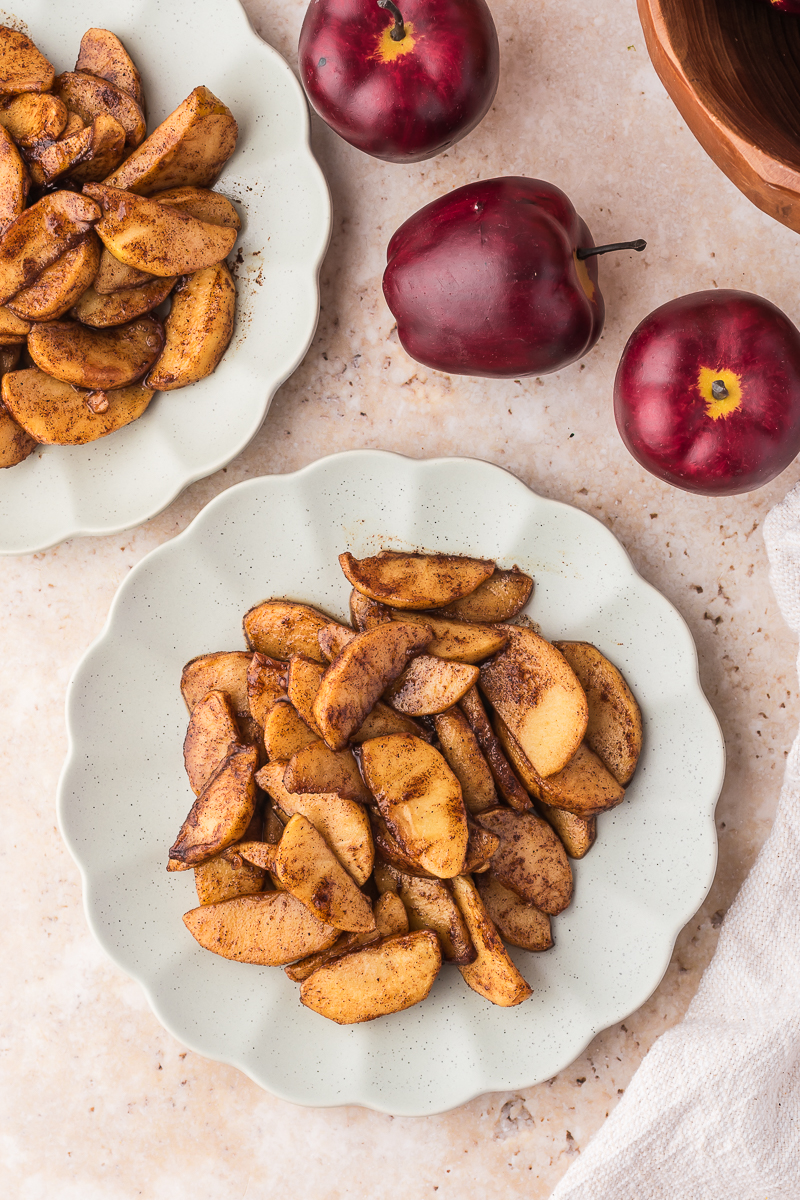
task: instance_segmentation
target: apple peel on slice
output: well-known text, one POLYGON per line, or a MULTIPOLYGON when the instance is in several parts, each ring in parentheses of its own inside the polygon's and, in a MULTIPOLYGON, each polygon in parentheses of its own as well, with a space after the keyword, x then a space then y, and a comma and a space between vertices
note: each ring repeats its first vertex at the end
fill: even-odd
POLYGON ((239 730, 230 700, 222 691, 211 690, 193 708, 183 746, 184 764, 191 788, 195 795, 199 795, 230 750, 231 746, 239 742, 239 730))
POLYGON ((258 765, 258 753, 256 747, 235 745, 195 801, 169 853, 170 862, 180 864, 172 869, 187 869, 212 857, 228 846, 242 838, 252 818, 256 802, 255 772, 258 765))
POLYGON ((462 976, 470 988, 499 1007, 514 1007, 532 996, 532 990, 511 960, 501 938, 486 911, 474 882, 467 876, 460 876, 452 881, 454 897, 464 919, 476 952, 476 957, 473 962, 459 967, 462 976))
POLYGON ((345 575, 354 587, 372 599, 394 608, 409 609, 438 608, 461 598, 473 591, 494 572, 495 564, 491 561, 451 555, 407 554, 384 551, 378 556, 357 560, 348 552, 339 555, 339 562, 345 575))

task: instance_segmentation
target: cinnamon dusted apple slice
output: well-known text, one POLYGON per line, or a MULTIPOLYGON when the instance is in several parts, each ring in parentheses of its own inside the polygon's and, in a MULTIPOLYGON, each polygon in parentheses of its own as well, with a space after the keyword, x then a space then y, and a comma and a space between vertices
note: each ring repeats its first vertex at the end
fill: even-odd
POLYGON ((333 793, 294 793, 287 791, 283 779, 286 763, 275 760, 257 772, 256 780, 272 799, 281 816, 287 821, 297 813, 306 817, 322 835, 344 867, 359 885, 365 883, 373 869, 374 851, 368 814, 361 804, 333 793))
POLYGON ((501 742, 528 789, 539 801, 556 808, 565 810, 583 818, 592 817, 617 806, 625 798, 625 791, 584 741, 567 764, 560 772, 545 778, 538 775, 501 719, 496 716, 495 721, 501 742))
POLYGON ((572 872, 562 844, 550 825, 533 812, 515 812, 501 807, 478 815, 477 822, 500 838, 500 843, 492 858, 489 873, 520 896, 548 914, 557 914, 568 906, 572 897, 572 872))
POLYGON ((85 127, 85 123, 78 114, 68 111, 67 122, 60 136, 62 138, 70 137, 74 134, 79 132, 85 127))
POLYGON ((235 149, 238 129, 230 110, 205 87, 194 88, 190 95, 130 156, 107 180, 108 185, 143 195, 184 186, 210 187, 235 149))
POLYGON ((55 74, 53 67, 26 35, 4 25, 0 30, 0 95, 13 95, 29 92, 49 92, 52 88, 55 74))
POLYGON ((298 813, 290 818, 275 854, 274 873, 285 889, 304 903, 320 921, 345 931, 365 931, 375 928, 375 921, 369 901, 342 866, 324 839, 307 818, 298 813))
POLYGON ((18 218, 25 208, 30 181, 25 165, 11 136, 5 129, 0 128, 0 236, 18 218))
POLYGON ((395 893, 402 902, 408 915, 408 925, 411 930, 428 929, 436 934, 440 944, 444 960, 463 965, 474 961, 477 955, 464 920, 446 884, 440 879, 426 879, 408 875, 385 863, 379 863, 375 871, 375 880, 382 897, 395 893))
POLYGON ((553 941, 549 916, 504 886, 491 873, 479 877, 474 882, 487 914, 499 932, 504 941, 532 952, 543 952, 553 947, 553 941))
POLYGON ((183 668, 180 683, 181 692, 190 714, 198 702, 211 690, 222 691, 228 696, 237 715, 249 713, 247 674, 253 655, 244 651, 224 651, 200 655, 190 660, 183 668))
POLYGON ((497 835, 484 828, 468 817, 468 827, 469 833, 466 858, 463 874, 481 873, 489 869, 493 855, 498 848, 500 840, 497 835))
POLYGON ((185 926, 202 947, 229 959, 261 965, 285 965, 333 945, 339 935, 339 930, 318 920, 305 905, 284 890, 242 896, 212 904, 203 905, 185 914, 183 919, 185 926))
POLYGON ((125 132, 120 123, 110 114, 100 113, 91 124, 67 137, 35 147, 28 155, 28 162, 33 182, 40 186, 47 184, 63 176, 68 176, 71 181, 77 183, 102 179, 120 162, 124 154, 125 132))
POLYGON ((339 555, 339 561, 345 575, 355 588, 370 598, 391 607, 405 609, 436 608, 449 604, 473 591, 494 572, 495 565, 492 561, 449 555, 407 554, 384 551, 378 556, 357 560, 349 552, 339 555))
POLYGON ((291 656, 287 673, 287 686, 288 698, 301 717, 318 738, 323 737, 313 716, 313 705, 326 669, 323 665, 302 656, 291 656))
POLYGON ((372 798, 362 779, 352 752, 348 749, 333 751, 324 742, 317 740, 296 752, 289 760, 284 775, 284 784, 289 792, 302 793, 333 793, 363 804, 371 803, 372 798))
POLYGON ((382 624, 386 624, 392 620, 392 611, 388 606, 370 598, 355 588, 351 592, 349 604, 352 623, 357 631, 362 632, 382 624))
MULTIPOLYGON (((77 302, 71 309, 70 315, 82 324, 97 328, 106 328, 122 325, 150 312, 166 299, 176 282, 175 276, 155 280, 142 286, 119 290, 109 295, 101 295, 91 286, 84 290, 77 302)), ((147 382, 156 390, 162 390, 155 387, 151 379, 147 382)))
POLYGON ((107 81, 128 94, 141 109, 145 108, 140 74, 120 40, 110 31, 98 28, 91 28, 83 35, 75 68, 75 72, 91 75, 107 81))
POLYGON ((433 740, 432 734, 420 723, 405 715, 396 711, 378 700, 359 728, 351 737, 351 742, 356 745, 375 738, 397 733, 412 735, 429 742, 433 740))
POLYGON ((434 874, 420 866, 417 860, 407 853, 390 832, 383 818, 376 809, 370 807, 368 811, 376 853, 386 862, 406 874, 426 878, 438 878, 434 874))
POLYGON ((535 581, 515 567, 510 570, 496 569, 492 575, 468 595, 436 611, 436 617, 447 617, 470 622, 491 623, 508 621, 528 603, 535 581))
POLYGON ((586 693, 589 715, 585 740, 621 785, 626 786, 633 774, 642 748, 642 719, 639 707, 620 671, 589 642, 564 642, 555 643, 574 671, 586 693))
POLYGON ((9 306, 0 306, 0 345, 23 344, 31 328, 30 322, 17 316, 9 306))
POLYGON ((358 634, 342 650, 326 671, 313 705, 314 717, 328 745, 335 750, 343 749, 382 694, 400 675, 412 657, 426 647, 433 635, 428 627, 394 622, 389 625, 358 634))
POLYGON ((4 230, 0 238, 0 305, 5 302, 29 284, 59 257, 86 239, 101 215, 98 207, 87 197, 66 191, 57 191, 46 196, 22 212, 4 230))
POLYGON ((585 694, 567 661, 557 649, 532 630, 516 626, 506 626, 510 638, 505 649, 481 667, 480 687, 536 771, 544 778, 563 769, 578 749, 586 731, 588 710, 585 694))
POLYGON ((130 94, 109 81, 79 72, 64 72, 54 80, 53 91, 64 103, 67 109, 78 114, 88 126, 100 115, 111 115, 124 130, 126 147, 133 149, 140 145, 146 135, 146 124, 142 110, 130 94))
POLYGON ((454 706, 475 685, 479 672, 478 667, 465 663, 448 661, 426 654, 416 656, 400 677, 384 694, 385 701, 398 711, 413 716, 439 714, 454 706))
POLYGON ((329 663, 333 661, 345 646, 351 642, 356 635, 354 631, 348 627, 335 622, 331 622, 318 632, 317 638, 321 654, 324 660, 329 663))
POLYGON ((238 236, 235 229, 203 222, 146 198, 101 183, 87 183, 84 188, 85 195, 97 201, 103 214, 97 225, 97 232, 106 247, 118 259, 127 265, 161 277, 192 273, 221 262, 231 250, 238 236))
POLYGON ((284 968, 285 974, 294 982, 302 982, 310 977, 316 971, 325 964, 363 947, 378 941, 381 936, 377 928, 369 931, 341 933, 335 943, 327 949, 320 951, 284 968))
POLYGON ((266 872, 264 868, 254 865, 235 853, 236 849, 241 843, 236 844, 215 857, 195 867, 194 871, 196 892, 201 905, 207 905, 241 896, 262 892, 266 872))
POLYGON ((594 844, 597 834, 597 818, 593 816, 585 818, 570 812, 540 802, 538 807, 542 815, 554 829, 562 843, 569 857, 579 859, 585 856, 594 844))
POLYGON ((228 846, 242 838, 252 818, 256 802, 255 771, 258 764, 258 753, 255 747, 235 745, 195 801, 169 853, 170 862, 181 864, 176 869, 187 869, 212 857, 228 846))
POLYGON ((436 936, 428 931, 416 931, 403 935, 396 935, 334 960, 318 969, 301 985, 300 998, 304 1005, 323 1016, 343 1025, 365 1022, 387 1014, 402 1011, 425 999, 441 967, 441 954, 436 936))
POLYGON ((316 662, 324 662, 317 638, 318 633, 329 623, 330 617, 307 605, 278 600, 268 600, 248 610, 243 619, 244 638, 251 649, 279 660, 288 660, 295 654, 304 656, 316 662))
POLYGON ((256 652, 249 663, 246 680, 248 701, 250 713, 255 723, 263 728, 267 716, 276 703, 287 700, 287 664, 256 652))
POLYGON ((519 811, 523 811, 532 807, 532 803, 524 787, 512 769, 494 732, 489 721, 477 690, 472 687, 460 701, 460 707, 473 731, 486 760, 495 783, 502 796, 511 807, 519 811))
POLYGON ((95 291, 102 295, 106 295, 118 291, 136 287, 140 287, 155 281, 156 276, 148 272, 140 271, 128 266, 117 259, 106 249, 102 248, 99 267, 93 283, 95 291))
POLYGON ((287 761, 304 748, 320 742, 316 734, 311 731, 293 707, 288 701, 279 701, 270 709, 265 718, 263 729, 263 741, 269 761, 287 761))
POLYGON ((230 847, 224 853, 231 857, 238 856, 250 864, 260 867, 263 871, 274 871, 277 846, 264 841, 253 841, 243 840, 230 847))
POLYGON ((16 422, 8 410, 0 405, 0 468, 12 467, 25 460, 37 446, 37 442, 16 422))
POLYGON ((382 939, 397 935, 407 934, 409 930, 409 918, 404 904, 397 893, 390 892, 382 894, 374 906, 374 914, 378 933, 382 939))
POLYGON ((58 380, 35 368, 8 372, 2 379, 2 400, 14 418, 36 441, 44 444, 83 445, 116 431, 142 416, 155 392, 139 383, 105 393, 87 391, 58 380))
POLYGON ((211 375, 221 360, 232 338, 235 317, 236 287, 226 263, 220 262, 202 270, 198 270, 180 281, 174 291, 171 309, 165 323, 166 338, 164 348, 149 377, 150 385, 160 391, 177 390, 211 375))
POLYGON ((37 325, 28 336, 28 350, 33 360, 40 369, 55 378, 78 387, 103 390, 121 388, 142 377, 158 356, 163 342, 163 326, 153 316, 144 316, 128 323, 105 330, 95 330, 69 320, 37 325))
POLYGON ((239 230, 241 226, 241 218, 230 200, 219 193, 206 188, 194 187, 177 187, 153 194, 152 199, 208 223, 222 225, 239 230))
POLYGON ((183 747, 184 762, 190 785, 195 795, 199 795, 230 750, 231 746, 239 742, 239 732, 233 708, 228 697, 222 691, 210 690, 193 708, 183 747))
POLYGON ((434 724, 443 755, 460 782, 465 805, 469 813, 475 814, 498 805, 498 799, 491 772, 472 728, 459 708, 454 709, 434 717, 434 724))
POLYGON ((60 99, 48 93, 26 93, 16 97, 0 109, 0 125, 7 130, 18 146, 29 148, 43 141, 53 141, 62 134, 67 124, 68 116, 66 107, 60 99))
POLYGON ((8 301, 8 308, 22 318, 29 321, 48 321, 57 319, 65 314, 90 287, 99 267, 100 257, 100 241, 92 231, 78 246, 64 254, 42 272, 30 286, 20 291, 8 301))
POLYGON ((512 962, 492 921, 488 915, 473 881, 467 876, 458 876, 452 883, 454 897, 466 924, 477 955, 473 962, 459 967, 461 974, 470 988, 499 1006, 512 1007, 532 996, 532 990, 512 962))
POLYGON ((425 870, 440 878, 449 878, 463 871, 469 835, 466 814, 458 781, 438 751, 419 739, 401 734, 367 741, 361 748, 362 771, 388 829, 406 853, 425 870))
POLYGON ((507 642, 506 630, 491 625, 463 622, 440 618, 434 613, 419 613, 403 610, 401 615, 394 618, 429 625, 435 636, 428 648, 430 654, 442 659, 471 664, 478 663, 501 650, 507 642))

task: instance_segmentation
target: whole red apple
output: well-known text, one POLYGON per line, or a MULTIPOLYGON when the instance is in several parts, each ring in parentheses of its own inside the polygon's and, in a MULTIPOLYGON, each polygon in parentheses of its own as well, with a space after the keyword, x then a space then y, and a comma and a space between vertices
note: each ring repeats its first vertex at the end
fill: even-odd
POLYGON ((602 330, 605 310, 598 284, 596 255, 612 248, 644 248, 645 242, 596 248, 588 229, 565 194, 549 182, 509 176, 465 185, 426 205, 400 226, 389 243, 382 290, 396 320, 400 341, 411 357, 427 366, 452 374, 513 378, 556 371, 584 355, 595 344, 602 330))
POLYGON ((624 443, 640 464, 662 480, 689 491, 709 495, 729 495, 747 492, 766 484, 789 465, 800 451, 800 332, 781 310, 765 299, 739 290, 716 290, 690 294, 665 304, 646 317, 632 334, 624 350, 616 376, 614 392, 615 418, 624 443))
POLYGON ((392 162, 414 162, 433 157, 469 133, 484 118, 494 98, 499 78, 499 46, 493 19, 485 0, 399 0, 397 5, 391 0, 311 0, 302 26, 299 45, 300 74, 310 102, 319 115, 345 140, 371 155, 392 162))

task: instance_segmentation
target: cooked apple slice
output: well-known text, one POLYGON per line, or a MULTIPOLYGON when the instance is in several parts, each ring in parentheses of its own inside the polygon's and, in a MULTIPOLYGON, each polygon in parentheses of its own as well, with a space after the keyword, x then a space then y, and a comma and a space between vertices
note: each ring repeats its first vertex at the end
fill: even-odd
POLYGON ((129 266, 162 277, 194 272, 221 262, 231 250, 237 238, 237 230, 204 222, 149 199, 101 183, 86 183, 83 193, 97 202, 103 214, 96 231, 106 247, 118 259, 129 266))
POLYGON ((18 316, 29 321, 48 321, 57 319, 66 313, 90 287, 99 267, 100 257, 100 241, 92 231, 78 246, 64 254, 42 272, 31 285, 20 291, 8 302, 7 307, 18 316))
POLYGON ((74 183, 102 179, 112 167, 120 162, 124 154, 125 134, 121 125, 110 114, 101 114, 94 119, 91 125, 56 141, 39 144, 26 154, 32 181, 40 187, 62 177, 67 177, 74 183))
POLYGON ((188 930, 201 946, 228 959, 261 965, 281 966, 333 945, 340 931, 321 922, 300 901, 284 890, 242 896, 217 903, 203 905, 185 914, 183 920, 188 930))
POLYGON ((468 826, 469 834, 465 864, 464 874, 480 873, 489 869, 492 858, 499 845, 500 838, 468 818, 468 826))
POLYGON ((553 828, 559 837, 569 857, 579 859, 585 856, 596 841, 597 831, 597 820, 595 816, 585 818, 564 810, 540 802, 538 807, 541 814, 553 828))
POLYGON ((221 691, 211 690, 193 708, 183 747, 185 769, 193 792, 198 795, 202 792, 211 777, 228 754, 232 745, 239 742, 239 732, 233 708, 228 697, 221 691))
POLYGON ((0 30, 0 95, 13 95, 29 92, 49 92, 52 88, 55 74, 52 66, 26 35, 4 25, 0 30))
POLYGON ((400 675, 412 657, 426 647, 432 636, 429 627, 408 625, 401 622, 394 623, 358 634, 342 650, 326 671, 313 705, 314 716, 327 744, 334 750, 343 749, 382 694, 400 675))
POLYGON ((492 775, 472 728, 460 709, 455 708, 434 717, 434 724, 441 748, 441 752, 461 784, 463 799, 468 812, 475 814, 497 805, 498 800, 492 775))
POLYGON ((121 326, 105 330, 95 330, 71 321, 52 322, 38 325, 31 331, 28 340, 28 350, 35 364, 47 374, 78 387, 103 390, 121 388, 142 377, 158 356, 163 342, 163 326, 153 316, 144 316, 121 326))
POLYGON ((287 673, 287 686, 288 698, 306 724, 320 739, 322 735, 316 723, 313 713, 313 705, 326 669, 323 665, 302 656, 291 656, 287 673))
POLYGON ((487 913, 505 942, 533 952, 543 952, 553 947, 553 941, 549 916, 505 887, 491 874, 478 876, 474 882, 487 913))
POLYGON ((75 68, 75 72, 91 75, 105 80, 130 95, 138 106, 143 109, 144 103, 141 79, 139 72, 119 39, 112 32, 99 28, 91 28, 83 35, 75 68))
POLYGON ((8 306, 0 306, 0 343, 7 345, 6 338, 20 338, 20 344, 24 342, 31 328, 30 322, 17 316, 8 306))
POLYGON ((441 954, 435 934, 423 930, 388 938, 337 959, 321 967, 301 985, 300 998, 304 1005, 323 1016, 343 1025, 365 1022, 387 1014, 402 1011, 425 999, 429 992, 441 966, 441 954))
POLYGON ((195 867, 194 871, 196 892, 201 905, 211 904, 241 896, 261 892, 266 874, 264 869, 253 864, 232 853, 235 846, 215 857, 195 867))
POLYGON ((409 856, 427 871, 440 878, 449 878, 463 871, 469 834, 466 814, 458 781, 439 752, 418 738, 401 735, 393 735, 365 742, 361 749, 361 759, 364 776, 390 832, 409 856))
POLYGON ((508 621, 528 603, 533 587, 534 580, 516 567, 508 571, 496 569, 492 575, 467 596, 437 610, 436 615, 470 622, 491 623, 508 621))
POLYGON ((346 645, 353 640, 356 635, 354 631, 348 627, 335 622, 331 622, 318 632, 317 638, 322 657, 327 662, 332 662, 346 645))
POLYGON ((450 603, 472 592, 494 572, 494 562, 459 556, 408 554, 383 551, 379 556, 357 560, 349 552, 339 555, 339 561, 345 575, 355 588, 370 598, 395 608, 408 609, 437 608, 450 603))
POLYGON ((238 857, 251 864, 259 867, 265 871, 274 871, 277 846, 264 841, 252 840, 243 840, 228 848, 224 853, 232 859, 238 857))
POLYGON ((532 996, 532 990, 512 962, 492 921, 488 915, 473 881, 467 876, 458 876, 452 883, 454 896, 466 924, 476 952, 476 957, 473 962, 459 967, 461 974, 470 988, 495 1004, 505 1007, 513 1007, 532 996))
POLYGON ((438 879, 426 879, 408 875, 387 864, 382 864, 376 870, 376 883, 383 899, 396 893, 406 910, 409 929, 429 929, 437 935, 444 960, 460 964, 466 964, 475 961, 476 952, 461 913, 445 883, 438 879), (387 885, 391 881, 394 885, 393 890, 387 890, 387 885))
POLYGON ((585 693, 562 653, 532 630, 516 626, 506 626, 510 638, 505 649, 481 667, 480 687, 537 772, 544 778, 563 769, 579 747, 586 731, 588 711, 585 693))
POLYGON ((190 95, 130 156, 107 180, 109 185, 143 195, 184 186, 210 187, 235 149, 238 129, 230 110, 205 87, 194 88, 190 95))
POLYGON ((366 804, 371 803, 372 798, 360 775, 355 759, 349 749, 334 752, 323 742, 317 740, 297 751, 289 760, 284 775, 284 783, 288 791, 298 793, 332 793, 366 804))
POLYGON ((448 661, 426 654, 416 656, 400 677, 384 694, 384 698, 390 706, 403 713, 413 716, 439 714, 452 707, 474 686, 479 674, 479 667, 464 663, 448 661))
POLYGON ((0 128, 0 237, 25 209, 30 181, 26 167, 10 134, 4 129, 0 128))
POLYGON ((377 930, 381 938, 409 933, 409 918, 402 900, 397 893, 388 892, 380 896, 374 907, 374 913, 377 930))
POLYGON ((343 932, 330 948, 320 951, 284 968, 285 973, 293 982, 302 982, 307 979, 322 966, 327 963, 379 940, 380 935, 377 929, 357 932, 343 932))
POLYGON ((288 660, 294 655, 302 655, 316 662, 324 662, 316 635, 329 623, 330 618, 310 606, 279 600, 268 600, 250 609, 243 618, 244 638, 252 651, 257 651, 278 660, 288 660))
POLYGON ((299 751, 316 743, 321 744, 316 734, 311 731, 288 701, 279 701, 270 709, 265 718, 263 729, 263 739, 266 752, 270 761, 288 761, 299 751))
POLYGON ((573 882, 571 869, 563 845, 549 824, 533 812, 514 812, 502 807, 479 814, 477 822, 500 838, 500 845, 492 857, 490 871, 499 881, 544 912, 553 915, 563 911, 571 902, 573 882))
POLYGON ((262 768, 256 776, 257 782, 273 800, 280 814, 287 820, 297 813, 306 817, 322 835, 343 866, 359 885, 365 883, 371 873, 374 861, 374 849, 368 816, 363 806, 352 800, 344 798, 335 793, 292 793, 287 790, 283 780, 286 762, 275 761, 262 768))
POLYGON ((435 636, 427 649, 430 654, 442 659, 472 664, 480 662, 502 649, 506 643, 508 635, 504 629, 485 624, 470 623, 440 618, 433 613, 419 613, 402 610, 402 614, 396 611, 395 619, 429 625, 435 636))
POLYGON ((368 812, 376 854, 387 863, 406 874, 426 878, 438 878, 434 874, 420 866, 417 860, 407 853, 390 832, 383 818, 375 808, 369 808, 368 812))
POLYGON ((67 124, 68 116, 66 107, 60 99, 48 93, 25 93, 16 97, 0 109, 0 125, 7 130, 17 145, 28 148, 40 142, 54 140, 62 134, 67 124))
POLYGON ((363 632, 382 624, 386 624, 392 620, 392 610, 386 605, 372 599, 355 588, 351 592, 349 604, 352 624, 358 632, 363 632))
POLYGON ((495 721, 501 742, 528 789, 537 799, 553 807, 565 810, 583 818, 589 818, 617 806, 625 797, 624 789, 604 766, 601 760, 584 741, 563 770, 545 778, 539 776, 500 717, 496 716, 495 721))
POLYGON ((67 116, 67 122, 60 136, 60 139, 69 137, 85 128, 85 124, 82 119, 78 114, 68 111, 67 116))
POLYGON ((371 739, 397 733, 413 735, 429 742, 433 740, 430 732, 412 718, 397 712, 378 700, 363 723, 350 739, 353 744, 360 744, 371 739))
POLYGON ((57 191, 46 196, 25 210, 5 228, 0 238, 0 304, 4 304, 19 291, 29 285, 48 266, 87 237, 100 215, 100 209, 87 197, 66 191, 57 191))
POLYGON ((555 642, 577 676, 586 694, 589 714, 585 740, 621 785, 626 786, 633 774, 641 751, 643 734, 640 709, 621 672, 595 647, 588 642, 555 642))
POLYGON ((221 225, 240 230, 242 220, 231 201, 219 193, 206 188, 192 187, 178 187, 154 194, 152 199, 208 223, 221 225))
POLYGON ((21 353, 21 347, 18 345, 10 345, 8 346, 0 346, 0 378, 4 374, 11 371, 17 366, 21 353))
POLYGON ((467 719, 489 766, 490 771, 500 793, 510 806, 520 812, 532 807, 532 803, 524 787, 513 771, 491 726, 477 691, 473 687, 461 700, 460 707, 467 719))
POLYGON ((250 713, 255 723, 263 728, 267 716, 276 703, 287 700, 286 683, 287 664, 256 652, 249 663, 246 679, 248 701, 250 713))
POLYGON ((92 393, 56 379, 35 368, 6 373, 2 379, 2 400, 14 418, 36 442, 46 444, 83 445, 112 433, 140 417, 155 393, 139 383, 106 393, 92 393), (93 409, 88 401, 100 394, 107 405, 93 409))
POLYGON ((180 683, 181 692, 190 714, 198 702, 211 690, 219 690, 228 696, 236 714, 248 713, 247 672, 253 656, 245 651, 225 651, 196 656, 183 667, 180 683))
POLYGON ((133 150, 142 143, 146 133, 146 124, 142 110, 130 94, 109 81, 79 72, 64 72, 55 79, 53 90, 69 110, 78 114, 87 126, 101 115, 111 115, 122 127, 125 134, 125 145, 133 150))
POLYGON ((370 903, 341 865, 322 836, 305 816, 297 813, 289 820, 275 854, 274 872, 285 889, 300 900, 323 922, 346 931, 360 931, 375 928, 375 921, 370 903))
MULTIPOLYGON (((70 315, 82 324, 95 328, 106 328, 120 326, 150 312, 166 299, 176 282, 175 277, 167 277, 142 286, 123 289, 109 295, 101 295, 91 286, 85 290, 71 310, 70 315)), ((153 387, 152 373, 148 385, 153 387)))
POLYGON ((119 261, 107 249, 102 248, 99 267, 93 283, 95 291, 102 295, 107 295, 118 291, 136 287, 140 287, 154 282, 158 278, 149 272, 139 271, 119 261))
POLYGON ((258 754, 255 747, 235 745, 206 785, 203 791, 195 801, 169 854, 170 859, 183 865, 177 869, 186 869, 212 857, 231 844, 241 839, 253 815, 256 802, 255 771, 258 765, 258 754))
POLYGON ((11 467, 18 464, 28 457, 36 447, 37 443, 13 418, 8 410, 0 405, 0 468, 11 467))
POLYGON ((211 375, 221 360, 232 338, 235 317, 236 287, 226 262, 220 262, 183 278, 175 288, 170 312, 165 323, 166 341, 162 352, 149 377, 150 385, 160 391, 177 390, 211 375))

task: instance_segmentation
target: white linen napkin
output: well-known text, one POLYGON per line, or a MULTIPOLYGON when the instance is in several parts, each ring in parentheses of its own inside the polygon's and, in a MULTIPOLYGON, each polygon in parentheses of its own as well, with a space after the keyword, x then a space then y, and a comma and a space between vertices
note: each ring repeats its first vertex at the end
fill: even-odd
MULTIPOLYGON (((550 1200, 800 1200, 800 733, 789 754, 775 824, 750 873, 722 925, 718 947, 682 1023, 655 1041, 614 1112, 556 1187, 550 1200)), ((771 566, 770 580, 787 624, 800 635, 800 488, 798 484, 768 516, 763 529, 771 566)))

